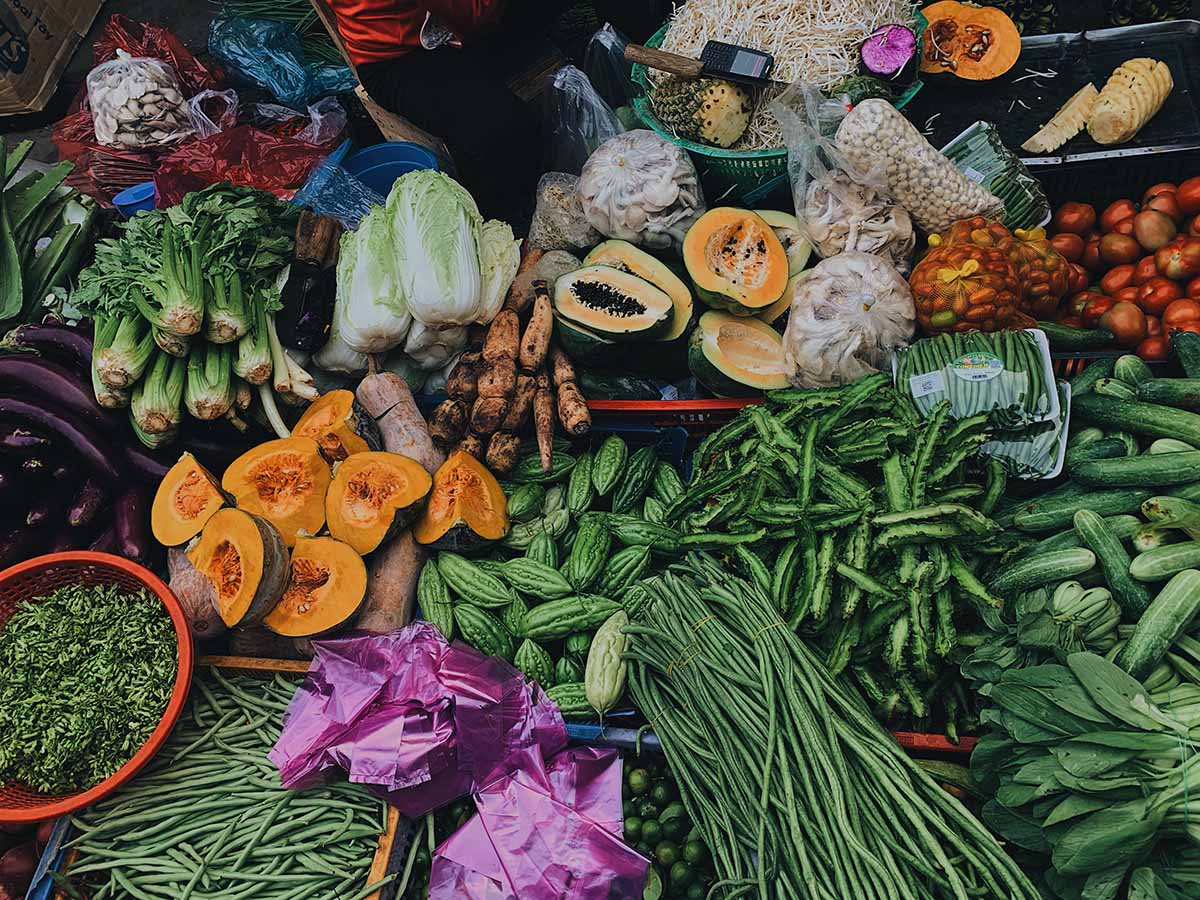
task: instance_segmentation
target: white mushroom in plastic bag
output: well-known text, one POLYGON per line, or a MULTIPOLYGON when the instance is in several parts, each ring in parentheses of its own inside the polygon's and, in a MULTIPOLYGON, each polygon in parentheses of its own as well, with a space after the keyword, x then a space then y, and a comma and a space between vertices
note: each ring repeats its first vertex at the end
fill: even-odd
POLYGON ((798 387, 827 387, 845 384, 884 368, 895 347, 907 344, 915 330, 915 309, 909 286, 893 265, 879 256, 858 252, 846 252, 821 262, 795 283, 790 314, 784 336, 785 357, 791 382, 798 387))
POLYGON ((619 134, 605 141, 585 163, 579 181, 580 196, 587 221, 605 236, 653 248, 673 247, 678 250, 689 227, 706 209, 696 169, 686 151, 649 130, 640 129, 619 134))

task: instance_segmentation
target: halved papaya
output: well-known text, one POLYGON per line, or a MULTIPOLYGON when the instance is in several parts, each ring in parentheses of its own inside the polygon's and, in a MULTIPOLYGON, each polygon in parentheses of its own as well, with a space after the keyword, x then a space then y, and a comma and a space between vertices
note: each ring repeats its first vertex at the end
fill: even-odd
POLYGON ((812 253, 812 245, 805 236, 796 216, 785 212, 774 210, 756 210, 757 214, 769 225, 784 247, 789 266, 789 277, 793 277, 804 269, 812 253))
POLYGON ((601 243, 591 250, 583 261, 584 266, 600 265, 618 269, 652 284, 670 297, 674 308, 671 324, 656 340, 663 342, 674 340, 684 334, 692 318, 693 298, 686 284, 664 263, 648 253, 628 242, 614 239, 601 243))
POLYGON ((151 528, 155 539, 164 546, 170 547, 185 544, 201 531, 210 517, 227 504, 228 499, 217 478, 195 459, 191 453, 185 452, 168 471, 159 484, 151 509, 151 528))
POLYGON ((554 306, 559 316, 598 334, 618 340, 651 340, 660 337, 670 328, 674 315, 674 303, 671 297, 654 285, 632 274, 606 266, 591 265, 562 276, 555 281, 554 306))
POLYGON ((326 496, 326 519, 330 533, 335 538, 346 543, 362 556, 371 553, 399 528, 407 526, 415 519, 432 486, 432 479, 423 466, 403 455, 381 451, 355 453, 335 465, 332 482, 326 496))
POLYGON ((705 213, 688 230, 683 246, 684 261, 698 297, 710 306, 741 316, 749 316, 779 300, 784 292, 789 276, 789 262, 783 245, 770 226, 756 212, 720 206, 705 213))
POLYGON ((807 276, 807 271, 801 271, 789 278, 787 285, 783 294, 776 302, 756 313, 755 317, 769 325, 775 325, 786 314, 790 311, 797 283, 807 276))
POLYGON ((316 441, 306 437, 293 437, 265 442, 241 455, 228 466, 222 480, 222 488, 233 495, 239 508, 266 518, 278 529, 288 547, 293 546, 298 537, 316 535, 325 524, 325 501, 331 478, 330 468, 322 456, 316 441))
POLYGON ((788 387, 787 371, 781 335, 769 325, 755 318, 736 317, 722 311, 713 310, 702 315, 689 343, 689 369, 703 385, 719 397, 753 397, 764 391, 788 387))
POLYGON ((457 451, 450 456, 435 473, 430 497, 421 516, 413 528, 413 536, 418 543, 440 549, 459 551, 473 549, 483 543, 503 538, 510 531, 506 497, 495 477, 482 463, 464 451, 457 451))
POLYGON ((350 621, 357 614, 365 599, 368 578, 365 565, 359 553, 347 543, 330 537, 298 539, 291 555, 290 577, 281 599, 261 623, 272 632, 291 638, 314 638, 335 630, 350 621))
POLYGON ((322 454, 331 464, 357 453, 380 450, 382 446, 381 436, 375 420, 364 410, 355 397, 354 392, 346 389, 336 389, 323 394, 309 405, 292 430, 292 437, 310 437, 317 441, 322 454))
POLYGON ((260 622, 274 607, 284 592, 288 577, 288 553, 279 531, 268 520, 239 509, 225 508, 213 515, 187 550, 187 558, 195 569, 207 578, 214 588, 216 608, 227 627, 260 622))

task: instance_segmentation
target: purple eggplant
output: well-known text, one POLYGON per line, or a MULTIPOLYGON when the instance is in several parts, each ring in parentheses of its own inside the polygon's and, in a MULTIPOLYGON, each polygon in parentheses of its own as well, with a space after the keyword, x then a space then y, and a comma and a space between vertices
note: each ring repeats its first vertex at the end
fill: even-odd
POLYGON ((39 325, 22 325, 11 331, 4 341, 5 345, 19 349, 35 351, 41 355, 67 365, 81 374, 90 374, 93 346, 92 336, 81 327, 47 323, 39 325))
POLYGON ((0 533, 0 570, 30 558, 43 552, 46 545, 46 535, 42 529, 31 528, 22 523, 18 526, 0 533))
POLYGON ((150 554, 151 544, 148 529, 149 508, 147 491, 140 485, 128 489, 118 497, 114 505, 113 522, 118 550, 121 555, 136 561, 143 561, 150 554))
POLYGON ((111 525, 96 536, 88 546, 89 551, 116 554, 118 551, 118 543, 115 529, 111 525))
POLYGON ((68 512, 68 522, 70 526, 78 528, 90 524, 107 499, 108 493, 102 484, 93 477, 88 477, 75 495, 68 512))
POLYGON ((164 476, 177 459, 165 457, 161 452, 152 451, 140 444, 132 442, 122 444, 125 465, 131 476, 135 479, 146 483, 157 484, 164 476))
POLYGON ((123 426, 123 418, 97 404, 92 384, 62 365, 31 354, 11 354, 0 358, 0 390, 9 395, 34 398, 67 414, 79 423, 107 432, 123 426))
POLYGON ((13 510, 25 495, 28 481, 21 473, 8 469, 0 469, 0 510, 13 510))
POLYGON ((44 453, 50 449, 50 443, 48 439, 27 429, 14 425, 0 425, 0 455, 19 457, 24 457, 39 453, 44 453))
POLYGON ((44 477, 49 470, 48 464, 44 458, 40 456, 30 456, 23 460, 20 466, 20 473, 21 477, 29 481, 37 482, 44 477))
POLYGON ((88 537, 84 530, 66 526, 61 528, 52 536, 47 548, 46 553, 57 553, 80 549, 88 544, 88 537))
POLYGON ((38 493, 29 507, 26 518, 26 524, 31 527, 39 527, 53 523, 62 517, 68 506, 75 491, 75 484, 72 471, 68 466, 60 464, 51 469, 49 484, 38 493))
POLYGON ((57 440, 60 448, 67 450, 105 484, 114 485, 120 483, 123 472, 117 461, 117 457, 107 440, 90 427, 50 408, 10 397, 0 397, 0 421, 19 421, 29 425, 57 440))

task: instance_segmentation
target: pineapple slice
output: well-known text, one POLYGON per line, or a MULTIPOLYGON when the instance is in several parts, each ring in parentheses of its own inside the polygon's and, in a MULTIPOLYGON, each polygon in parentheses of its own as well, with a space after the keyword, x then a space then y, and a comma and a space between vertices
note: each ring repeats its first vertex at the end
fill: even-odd
POLYGON ((1068 100, 1040 130, 1021 145, 1023 150, 1033 153, 1049 153, 1059 148, 1083 130, 1100 93, 1093 84, 1089 82, 1073 95, 1068 100))

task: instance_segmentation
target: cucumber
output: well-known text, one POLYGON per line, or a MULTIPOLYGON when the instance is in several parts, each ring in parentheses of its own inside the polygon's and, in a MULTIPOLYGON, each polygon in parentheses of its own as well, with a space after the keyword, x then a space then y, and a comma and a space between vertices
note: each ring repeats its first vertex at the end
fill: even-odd
POLYGON ((1093 551, 1103 572, 1108 586, 1126 618, 1136 620, 1149 606, 1150 596, 1146 588, 1130 576, 1130 560, 1120 540, 1108 527, 1099 515, 1089 509, 1082 509, 1076 513, 1073 520, 1075 529, 1084 545, 1093 551))
POLYGON ((1121 440, 1127 449, 1125 455, 1130 456, 1135 456, 1140 454, 1140 446, 1138 440, 1131 432, 1115 430, 1106 434, 1106 437, 1121 440))
POLYGON ((1138 356, 1131 354, 1125 354, 1117 359, 1114 365, 1114 376, 1126 384, 1136 389, 1141 385, 1154 381, 1154 376, 1148 365, 1138 356))
POLYGON ((1039 321, 1036 327, 1045 333, 1052 350, 1059 351, 1071 351, 1105 349, 1114 348, 1116 339, 1112 333, 1103 329, 1082 329, 1051 322, 1039 321))
POLYGON ((1170 341, 1172 350, 1188 378, 1200 378, 1200 336, 1184 331, 1176 331, 1171 336, 1170 341))
POLYGON ((1102 491, 1095 491, 1054 498, 1047 497, 1021 507, 1014 515, 1013 521, 1018 530, 1034 533, 1060 530, 1071 525, 1075 513, 1081 509, 1089 509, 1103 516, 1136 513, 1142 503, 1156 493, 1148 489, 1125 488, 1102 491))
POLYGON ((1108 487, 1153 487, 1177 485, 1200 481, 1200 449, 1169 453, 1126 456, 1117 458, 1084 460, 1069 470, 1071 478, 1083 484, 1108 487))
MULTIPOLYGON (((1072 528, 1043 539, 1030 547, 1022 554, 1022 558, 1026 558, 1053 550, 1068 549, 1082 546, 1078 533, 1072 528)), ((1127 540, 1132 538, 1144 524, 1136 515, 1116 515, 1108 517, 1103 520, 1110 531, 1120 540, 1127 540)))
POLYGON ((1200 415, 1182 410, 1150 403, 1117 399, 1092 392, 1072 398, 1072 414, 1095 424, 1111 428, 1124 430, 1156 438, 1162 437, 1177 438, 1200 448, 1200 415))
POLYGON ((1118 378, 1110 377, 1098 379, 1093 387, 1093 391, 1098 394, 1123 400, 1136 400, 1138 395, 1134 388, 1118 378))
POLYGON ((1165 378, 1149 381, 1137 387, 1137 400, 1158 404, 1191 411, 1200 411, 1200 377, 1195 378, 1165 378))
POLYGON ((1147 550, 1134 557, 1130 564, 1129 572, 1132 577, 1140 581, 1153 582, 1164 581, 1186 569, 1200 567, 1200 542, 1188 540, 1180 543, 1168 544, 1147 550))
POLYGON ((1126 456, 1127 447, 1122 440, 1115 438, 1103 438, 1099 440, 1067 448, 1065 459, 1065 467, 1070 474, 1076 466, 1085 461, 1097 459, 1108 459, 1126 456))
POLYGON ((1081 575, 1094 567, 1097 560, 1094 552, 1085 548, 1075 548, 1052 551, 1024 558, 1008 564, 999 570, 988 585, 989 592, 1005 599, 1035 588, 1056 583, 1081 575))
POLYGON ((1178 573, 1163 587, 1137 623, 1132 634, 1115 659, 1115 663, 1135 678, 1144 680, 1166 655, 1172 645, 1190 624, 1200 610, 1200 570, 1187 569, 1178 573))
POLYGON ((1146 452, 1154 454, 1188 451, 1195 449, 1190 445, 1182 441, 1169 438, 1160 438, 1152 443, 1146 452))
POLYGON ((1106 358, 1098 360, 1090 364, 1070 382, 1073 403, 1080 396, 1091 391, 1098 380, 1112 375, 1115 364, 1114 360, 1106 358))
POLYGON ((1091 427, 1086 427, 1075 431, 1068 439, 1068 451, 1073 448, 1098 441, 1104 438, 1104 433, 1102 429, 1091 427))

